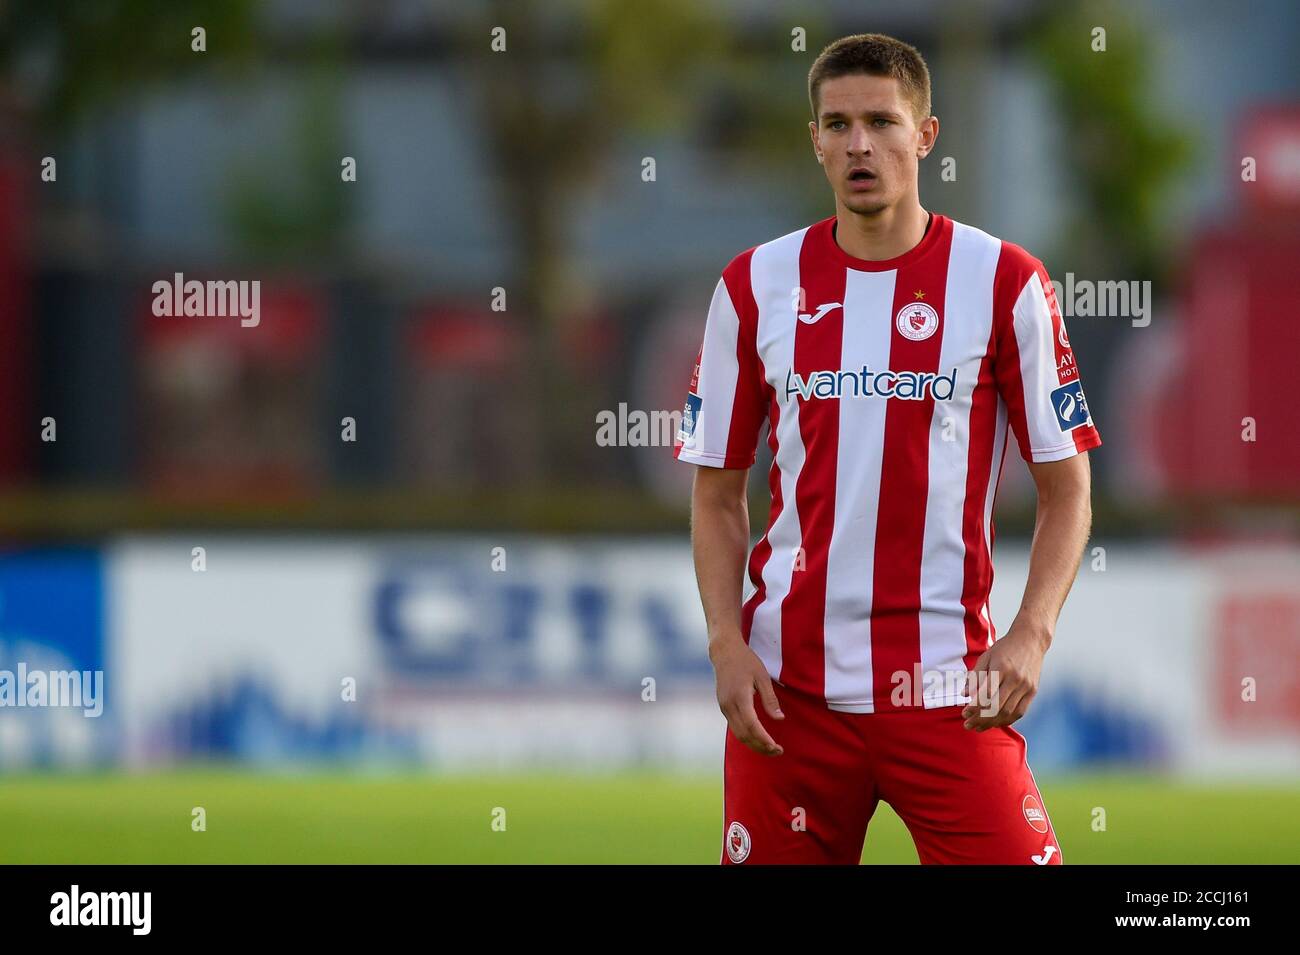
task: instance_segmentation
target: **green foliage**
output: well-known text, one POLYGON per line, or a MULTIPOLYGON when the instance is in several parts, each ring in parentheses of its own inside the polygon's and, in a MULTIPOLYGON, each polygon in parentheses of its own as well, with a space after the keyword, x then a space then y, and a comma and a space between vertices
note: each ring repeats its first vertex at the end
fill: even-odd
POLYGON ((51 128, 65 127, 85 112, 106 108, 130 91, 148 88, 156 83, 243 69, 256 49, 254 0, 90 0, 86 2, 27 0, 21 2, 0 4, 0 61, 11 83, 21 87, 37 122, 51 128), (207 35, 207 53, 196 53, 191 48, 191 30, 203 26, 207 35))
POLYGON ((278 157, 274 149, 259 149, 242 157, 231 170, 224 200, 224 217, 238 247, 258 263, 294 263, 335 253, 346 230, 348 207, 345 200, 353 193, 341 183, 341 157, 346 154, 341 105, 341 66, 328 56, 307 74, 284 157, 278 157), (291 166, 287 171, 279 168, 281 158, 291 166))
POLYGON ((1058 155, 1069 163, 1083 193, 1083 213, 1061 233, 1073 237, 1072 257, 1091 257, 1090 269, 1113 272, 1118 264, 1143 276, 1159 276, 1166 265, 1168 243, 1162 213, 1166 190, 1193 155, 1190 137, 1151 108, 1152 35, 1115 4, 1055 5, 1051 17, 1031 41, 1031 48, 1053 83, 1062 132, 1058 155), (1093 29, 1105 27, 1105 52, 1093 50, 1093 29))

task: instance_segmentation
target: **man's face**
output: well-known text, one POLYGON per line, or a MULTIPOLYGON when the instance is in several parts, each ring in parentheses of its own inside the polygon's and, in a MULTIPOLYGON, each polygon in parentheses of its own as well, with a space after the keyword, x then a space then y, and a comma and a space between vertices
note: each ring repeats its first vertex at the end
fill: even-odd
POLYGON ((899 82, 895 78, 853 74, 825 80, 819 90, 818 121, 809 123, 815 152, 841 205, 855 213, 871 215, 896 205, 903 197, 916 194, 918 161, 933 148, 939 121, 931 116, 918 125, 911 105, 903 95, 899 82))

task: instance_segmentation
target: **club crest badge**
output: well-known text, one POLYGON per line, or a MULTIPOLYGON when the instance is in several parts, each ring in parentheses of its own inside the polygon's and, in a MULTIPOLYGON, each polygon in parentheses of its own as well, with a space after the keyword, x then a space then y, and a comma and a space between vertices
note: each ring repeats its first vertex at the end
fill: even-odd
POLYGON ((728 829, 726 839, 726 850, 728 857, 732 863, 737 864, 743 863, 751 852, 751 838, 745 827, 739 822, 732 822, 728 829))
POLYGON ((939 316, 936 310, 928 304, 920 301, 906 304, 896 315, 896 327, 903 336, 913 341, 925 340, 932 336, 938 328, 939 316))
POLYGON ((1022 801, 1022 808, 1026 821, 1032 829, 1040 833, 1046 833, 1048 829, 1047 818, 1037 798, 1032 794, 1027 794, 1022 801))

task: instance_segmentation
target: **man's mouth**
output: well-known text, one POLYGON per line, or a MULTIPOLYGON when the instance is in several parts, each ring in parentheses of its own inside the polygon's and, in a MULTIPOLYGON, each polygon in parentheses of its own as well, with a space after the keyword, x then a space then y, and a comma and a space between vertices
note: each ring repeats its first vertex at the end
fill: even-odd
POLYGON ((876 175, 869 170, 862 167, 853 168, 849 173, 848 178, 851 184, 856 188, 863 189, 870 188, 877 180, 876 175))

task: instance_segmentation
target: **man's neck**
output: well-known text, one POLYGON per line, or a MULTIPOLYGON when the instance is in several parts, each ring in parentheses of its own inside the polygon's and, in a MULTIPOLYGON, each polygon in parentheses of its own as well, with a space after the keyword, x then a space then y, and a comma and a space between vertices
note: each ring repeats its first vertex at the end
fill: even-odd
POLYGON ((834 232, 836 244, 851 256, 870 261, 888 260, 904 254, 920 243, 930 223, 930 215, 916 201, 901 208, 893 208, 871 215, 858 214, 841 207, 837 208, 837 220, 834 232))

